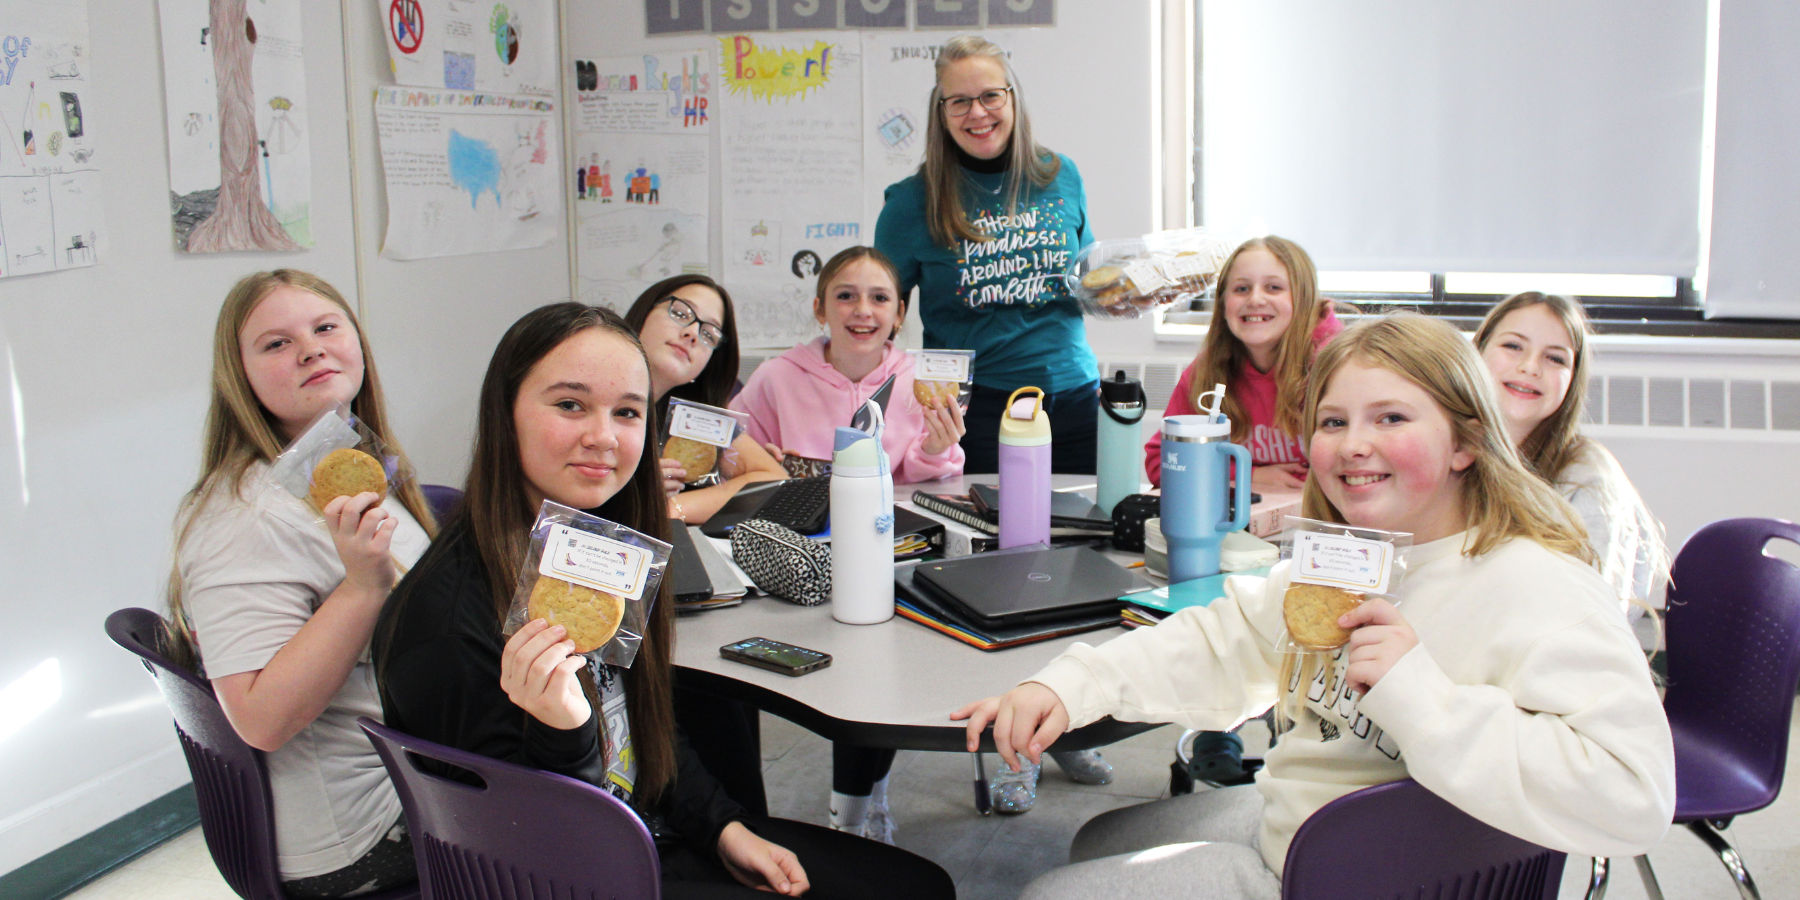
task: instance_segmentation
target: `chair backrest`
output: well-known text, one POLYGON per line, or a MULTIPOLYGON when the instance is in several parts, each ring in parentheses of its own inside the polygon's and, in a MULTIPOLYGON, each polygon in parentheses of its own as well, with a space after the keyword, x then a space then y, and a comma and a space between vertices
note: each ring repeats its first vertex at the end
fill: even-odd
POLYGON ((1360 900, 1388 900, 1392 898, 1453 897, 1463 900, 1555 900, 1560 883, 1566 855, 1517 838, 1478 821, 1410 779, 1359 790, 1327 804, 1303 823, 1289 846, 1283 876, 1283 900, 1356 897, 1360 900))
POLYGON ((1683 545, 1672 567, 1666 614, 1668 679, 1664 707, 1678 736, 1677 749, 1705 747, 1705 753, 1677 752, 1678 818, 1730 816, 1771 804, 1781 788, 1796 687, 1800 682, 1800 568, 1763 552, 1771 538, 1800 542, 1800 524, 1772 519, 1741 518, 1717 521, 1701 528, 1683 545))
POLYGON ((398 732, 366 718, 358 719, 384 761, 406 812, 426 900, 512 900, 524 897, 552 897, 563 900, 652 900, 660 896, 660 865, 653 839, 642 821, 624 802, 585 782, 443 746, 398 732), (428 771, 420 764, 427 760, 467 770, 484 782, 478 787, 428 771))
POLYGON ((462 501, 463 492, 456 487, 432 484, 421 484, 421 490, 435 518, 440 526, 448 521, 462 501))
POLYGON ((174 716, 178 738, 192 774, 201 817, 202 830, 213 859, 230 888, 247 900, 286 900, 278 876, 273 807, 269 780, 263 754, 243 741, 229 723, 208 682, 172 662, 165 654, 162 617, 148 609, 128 608, 111 613, 104 626, 111 639, 139 657, 156 682, 174 716))

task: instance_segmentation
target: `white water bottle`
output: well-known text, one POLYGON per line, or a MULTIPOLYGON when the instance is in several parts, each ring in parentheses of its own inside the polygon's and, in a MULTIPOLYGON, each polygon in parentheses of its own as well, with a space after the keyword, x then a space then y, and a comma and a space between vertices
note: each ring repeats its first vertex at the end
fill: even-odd
POLYGON ((838 621, 853 625, 876 624, 891 619, 895 613, 894 582, 893 486, 889 459, 880 442, 884 426, 879 405, 871 403, 873 435, 846 426, 836 429, 830 487, 830 513, 832 557, 831 615, 838 621))

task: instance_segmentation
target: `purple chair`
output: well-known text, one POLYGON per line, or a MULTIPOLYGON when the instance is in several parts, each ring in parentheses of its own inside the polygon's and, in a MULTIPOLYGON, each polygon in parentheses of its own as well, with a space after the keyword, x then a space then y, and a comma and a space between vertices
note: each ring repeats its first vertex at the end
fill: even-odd
POLYGON ((421 484, 421 490, 435 518, 440 526, 447 522, 457 509, 463 497, 462 490, 450 486, 430 484, 421 484))
MULTIPOLYGON (((165 625, 158 614, 138 607, 114 611, 104 625, 110 639, 141 658, 174 715, 176 732, 192 774, 201 817, 201 826, 210 854, 228 885, 244 900, 286 900, 278 874, 271 790, 263 752, 248 745, 237 735, 214 696, 210 683, 178 666, 164 654, 165 625)), ((417 884, 364 895, 369 900, 411 900, 421 895, 417 884)))
POLYGON ((414 844, 425 900, 516 900, 535 896, 566 900, 656 900, 660 895, 660 862, 651 835, 640 818, 622 801, 586 782, 443 746, 395 731, 365 717, 358 720, 381 755, 400 796, 414 844), (479 787, 425 770, 422 759, 468 771, 483 783, 479 787))
MULTIPOLYGON (((1665 615, 1668 675, 1664 704, 1674 738, 1677 798, 1673 824, 1685 825, 1720 858, 1744 899, 1755 900, 1761 896, 1736 850, 1721 833, 1736 816, 1765 808, 1781 791, 1795 693, 1800 683, 1800 568, 1765 553, 1765 546, 1774 538, 1800 543, 1800 525, 1780 519, 1738 518, 1710 523, 1691 535, 1673 562, 1665 615)), ((1637 857, 1637 865, 1651 900, 1661 900, 1661 891, 1647 857, 1637 857)), ((1597 859, 1589 897, 1598 900, 1605 894, 1607 862, 1597 859)))
POLYGON ((1455 897, 1459 900, 1556 900, 1566 855, 1523 840, 1479 822, 1409 778, 1357 791, 1327 804, 1301 824, 1289 847, 1283 872, 1282 900, 1337 900, 1343 898, 1455 897))

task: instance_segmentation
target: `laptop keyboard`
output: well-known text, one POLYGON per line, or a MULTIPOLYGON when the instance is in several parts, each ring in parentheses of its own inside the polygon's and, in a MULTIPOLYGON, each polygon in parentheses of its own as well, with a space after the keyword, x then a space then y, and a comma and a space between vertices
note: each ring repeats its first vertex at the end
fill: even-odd
POLYGON ((826 528, 829 515, 830 487, 830 475, 809 478, 789 480, 773 490, 772 494, 758 510, 754 518, 769 520, 792 529, 801 534, 814 534, 826 528))

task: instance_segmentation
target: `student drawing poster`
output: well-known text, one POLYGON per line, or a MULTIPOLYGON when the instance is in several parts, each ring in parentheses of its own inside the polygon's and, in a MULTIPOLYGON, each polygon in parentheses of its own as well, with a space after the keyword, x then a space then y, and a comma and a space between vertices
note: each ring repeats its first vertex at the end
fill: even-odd
POLYGON ((499 93, 555 94, 559 46, 554 0, 374 0, 386 34, 386 44, 395 81, 401 85, 499 93))
MULTIPOLYGON (((862 41, 865 75, 863 88, 865 109, 863 159, 865 175, 864 224, 872 229, 879 215, 887 187, 917 172, 923 161, 927 126, 929 122, 929 94, 935 82, 935 60, 942 36, 929 33, 864 31, 862 41)), ((984 38, 996 39, 994 35, 983 33, 984 38)))
POLYGON ((310 142, 299 0, 159 0, 173 226, 177 247, 191 253, 249 250, 298 250, 314 245, 310 229, 310 142))
POLYGON ((561 221, 563 175, 555 103, 548 96, 506 95, 386 87, 377 91, 375 107, 388 213, 382 256, 395 259, 410 259, 540 247, 556 238, 561 221))
POLYGON ((720 78, 710 63, 710 52, 698 49, 686 52, 646 53, 635 56, 576 60, 574 65, 577 94, 576 128, 578 132, 701 134, 710 132, 714 98, 714 87, 720 78))
POLYGON ((748 347, 784 347, 817 334, 810 303, 820 264, 847 246, 872 243, 873 233, 864 223, 862 72, 859 40, 854 32, 800 33, 773 35, 733 35, 720 38, 722 182, 723 281, 733 292, 741 345, 748 347))
POLYGON ((575 204, 576 250, 580 298, 586 303, 608 306, 623 312, 646 287, 665 278, 682 274, 709 274, 708 255, 709 188, 708 139, 701 135, 579 133, 576 138, 576 157, 564 176, 575 204))
POLYGON ((92 108, 89 75, 91 61, 86 0, 0 0, 0 247, 0 278, 97 264, 104 235, 95 130, 85 114, 92 108))

